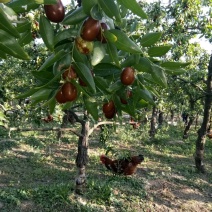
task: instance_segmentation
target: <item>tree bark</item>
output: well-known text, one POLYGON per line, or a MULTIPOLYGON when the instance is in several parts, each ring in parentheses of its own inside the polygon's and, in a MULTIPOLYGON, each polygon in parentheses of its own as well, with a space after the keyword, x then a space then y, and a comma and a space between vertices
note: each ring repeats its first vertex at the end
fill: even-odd
POLYGON ((189 120, 184 130, 183 137, 183 139, 187 139, 188 138, 188 134, 192 124, 193 124, 195 118, 193 117, 195 116, 189 116, 189 120))
POLYGON ((206 92, 204 109, 204 113, 202 125, 198 131, 198 136, 196 141, 196 145, 195 158, 195 163, 197 170, 203 173, 205 173, 205 167, 203 163, 204 151, 205 147, 206 137, 208 126, 210 118, 211 107, 212 97, 212 55, 211 55, 208 68, 207 88, 206 92))
POLYGON ((171 109, 171 121, 172 125, 174 121, 174 111, 175 110, 171 109))
POLYGON ((163 111, 159 111, 159 115, 158 119, 159 127, 161 127, 163 123, 164 119, 164 112, 163 111))
POLYGON ((85 169, 88 162, 88 144, 89 126, 89 121, 87 120, 83 120, 83 122, 81 122, 82 128, 81 132, 82 136, 79 137, 78 144, 78 152, 76 160, 76 164, 78 168, 78 175, 76 179, 76 192, 80 194, 82 193, 84 185, 86 182, 86 176, 85 169))
POLYGON ((188 134, 192 124, 193 124, 195 118, 193 114, 194 114, 195 102, 197 101, 193 99, 191 95, 190 96, 190 101, 189 99, 190 105, 190 112, 188 116, 189 120, 187 124, 186 122, 187 122, 186 120, 185 125, 186 123, 183 135, 183 139, 187 139, 188 138, 188 134))
POLYGON ((150 129, 149 134, 151 138, 155 138, 154 137, 156 133, 156 129, 157 115, 157 110, 156 106, 153 106, 152 113, 152 118, 150 124, 150 129))
MULTIPOLYGON (((69 112, 69 110, 65 110, 64 113, 62 120, 61 128, 65 128, 68 124, 70 122, 72 126, 74 124, 76 120, 75 119, 72 113, 69 112)), ((63 131, 62 133, 62 131, 58 131, 57 138, 59 141, 62 136, 63 131)))

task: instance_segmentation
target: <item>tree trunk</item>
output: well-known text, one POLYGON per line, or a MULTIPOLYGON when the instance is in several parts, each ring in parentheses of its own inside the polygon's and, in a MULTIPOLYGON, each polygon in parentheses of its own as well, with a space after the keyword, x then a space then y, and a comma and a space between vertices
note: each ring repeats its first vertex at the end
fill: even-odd
MULTIPOLYGON (((72 113, 71 114, 69 110, 65 110, 64 113, 62 120, 61 128, 65 128, 68 124, 69 122, 73 125, 76 120, 75 119, 72 113)), ((62 131, 58 131, 57 138, 59 141, 62 136, 63 131, 62 133, 62 131)))
POLYGON ((174 111, 175 110, 171 109, 171 121, 172 125, 174 121, 174 111))
POLYGON ((188 134, 192 124, 193 124, 195 118, 193 117, 195 116, 189 116, 189 120, 184 130, 183 137, 183 139, 187 139, 188 138, 188 134))
POLYGON ((188 134, 192 124, 193 124, 195 118, 193 114, 194 114, 195 102, 197 101, 195 100, 190 96, 190 101, 189 99, 190 105, 190 114, 187 113, 186 115, 187 117, 185 123, 185 127, 183 135, 183 139, 187 139, 188 138, 188 134), (189 118, 189 121, 187 121, 187 118, 189 118))
POLYGON ((158 119, 159 127, 161 127, 163 123, 164 119, 164 112, 163 111, 159 111, 159 115, 158 119))
POLYGON ((195 131, 197 128, 198 124, 199 114, 197 113, 195 120, 195 131))
POLYGON ((156 106, 153 106, 152 112, 152 116, 150 124, 150 129, 149 134, 151 138, 155 138, 154 137, 156 133, 156 129, 157 115, 157 110, 156 106))
POLYGON ((205 100, 204 111, 203 121, 201 126, 199 130, 198 131, 198 136, 196 142, 195 162, 195 163, 197 170, 203 173, 205 172, 205 168, 203 163, 204 151, 206 139, 206 135, 209 122, 210 118, 211 107, 212 97, 212 55, 211 55, 209 64, 208 69, 207 87, 205 100))
POLYGON ((82 128, 81 132, 82 136, 80 138, 79 136, 78 147, 78 152, 76 160, 76 164, 78 168, 78 176, 76 180, 76 192, 78 193, 82 193, 83 188, 86 181, 86 178, 85 169, 88 162, 88 144, 89 126, 89 121, 87 120, 80 124, 82 124, 82 128))

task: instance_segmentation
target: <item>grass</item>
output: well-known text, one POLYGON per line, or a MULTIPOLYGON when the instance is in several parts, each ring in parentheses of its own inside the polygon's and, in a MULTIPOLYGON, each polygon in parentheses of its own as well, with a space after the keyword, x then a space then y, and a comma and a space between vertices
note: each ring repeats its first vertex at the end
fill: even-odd
POLYGON ((75 161, 77 153, 77 136, 66 133, 59 143, 56 139, 56 133, 51 132, 15 133, 12 134, 12 139, 7 138, 6 133, 0 139, 0 211, 6 212, 39 211, 63 212, 70 211, 130 211, 164 211, 168 210, 187 211, 210 211, 212 208, 211 200, 212 182, 212 141, 207 139, 205 151, 205 162, 208 172, 204 175, 197 172, 194 166, 194 162, 193 155, 195 148, 196 133, 192 130, 188 140, 181 140, 183 130, 181 127, 167 126, 160 129, 154 139, 149 139, 148 136, 146 126, 142 127, 135 131, 131 127, 126 125, 113 129, 109 129, 109 135, 101 137, 99 131, 95 131, 90 137, 89 156, 89 163, 86 170, 87 176, 87 183, 84 189, 83 195, 78 195, 74 193, 75 185, 76 170, 75 161), (99 155, 107 152, 113 158, 121 157, 127 154, 137 154, 142 153, 146 160, 139 166, 136 174, 132 176, 120 176, 114 175, 99 163, 99 155))

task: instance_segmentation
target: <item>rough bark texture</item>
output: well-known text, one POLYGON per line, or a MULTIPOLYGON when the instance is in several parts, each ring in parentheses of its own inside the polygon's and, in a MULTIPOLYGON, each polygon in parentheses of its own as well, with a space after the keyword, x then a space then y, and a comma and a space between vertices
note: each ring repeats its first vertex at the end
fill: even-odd
POLYGON ((161 127, 163 123, 164 119, 164 112, 163 111, 159 111, 159 115, 158 119, 159 127, 161 127))
POLYGON ((189 120, 186 126, 185 127, 183 135, 183 139, 187 139, 188 138, 188 134, 192 124, 193 124, 195 118, 193 117, 195 116, 191 116, 190 115, 189 120))
POLYGON ((196 142, 195 162, 196 167, 199 171, 203 173, 205 172, 205 168, 203 162, 204 152, 206 137, 208 126, 210 118, 211 107, 212 97, 212 55, 211 55, 209 64, 208 69, 207 87, 205 100, 204 111, 204 115, 202 124, 199 130, 198 131, 198 136, 196 142))
POLYGON ((76 165, 78 169, 78 175, 76 179, 76 193, 80 194, 83 193, 85 182, 86 184, 86 171, 85 173, 86 166, 88 162, 88 146, 89 128, 89 121, 88 121, 86 116, 85 115, 84 120, 81 120, 77 118, 76 119, 77 122, 80 122, 81 126, 82 126, 81 131, 81 136, 79 136, 78 145, 78 152, 76 160, 76 165))
POLYGON ((197 113, 195 120, 195 131, 197 128, 198 124, 199 114, 197 113))
POLYGON ((155 138, 154 137, 156 133, 156 129, 157 115, 157 110, 156 106, 153 106, 152 113, 152 117, 150 125, 150 129, 149 134, 151 138, 155 138))
POLYGON ((190 95, 190 102, 189 100, 190 104, 190 115, 188 115, 189 119, 188 123, 185 122, 186 126, 185 124, 185 127, 183 135, 183 139, 187 139, 188 138, 188 134, 192 124, 193 124, 193 123, 195 119, 195 117, 193 116, 195 105, 196 100, 194 100, 190 95))

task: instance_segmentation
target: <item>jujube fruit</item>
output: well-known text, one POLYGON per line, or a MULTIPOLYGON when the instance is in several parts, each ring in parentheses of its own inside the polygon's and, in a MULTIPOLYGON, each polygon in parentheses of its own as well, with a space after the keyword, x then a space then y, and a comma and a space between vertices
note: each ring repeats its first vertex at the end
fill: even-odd
POLYGON ((103 34, 104 31, 107 30, 108 30, 108 25, 107 24, 103 22, 104 23, 101 23, 100 31, 99 32, 97 36, 97 40, 101 42, 102 43, 107 43, 107 41, 103 34))
POLYGON ((75 71, 73 66, 70 66, 69 68, 65 70, 65 71, 62 75, 63 79, 65 80, 69 80, 77 78, 77 75, 75 71))
POLYGON ((84 40, 80 37, 80 36, 76 38, 75 42, 76 46, 80 53, 84 54, 88 54, 92 52, 93 50, 93 42, 88 41, 84 40))
POLYGON ((111 119, 115 116, 116 112, 116 110, 106 113, 104 113, 104 114, 107 119, 111 119))
POLYGON ((62 91, 63 95, 67 101, 74 101, 77 97, 77 89, 72 83, 68 82, 66 82, 62 87, 62 91))
POLYGON ((113 101, 112 100, 108 102, 103 104, 103 108, 102 109, 104 113, 109 113, 115 111, 115 106, 113 101))
POLYGON ((57 102, 61 104, 68 102, 67 101, 63 94, 62 89, 60 89, 57 93, 55 97, 57 102))
POLYGON ((133 84, 133 83, 135 79, 135 75, 134 71, 135 72, 133 68, 129 67, 125 67, 127 68, 124 68, 121 74, 121 82, 125 85, 129 85, 133 84))
POLYGON ((81 35, 82 39, 86 40, 87 41, 94 41, 96 38, 100 30, 100 23, 99 21, 92 18, 92 17, 88 17, 90 18, 86 19, 82 27, 81 35))
POLYGON ((128 101, 127 101, 132 95, 132 91, 129 91, 129 89, 126 93, 125 98, 124 96, 120 97, 121 103, 124 104, 128 104, 128 101))
POLYGON ((65 10, 63 5, 61 1, 62 0, 57 0, 57 3, 52 5, 44 5, 44 7, 45 13, 47 17, 50 21, 55 23, 59 23, 64 19, 65 15, 65 10))

